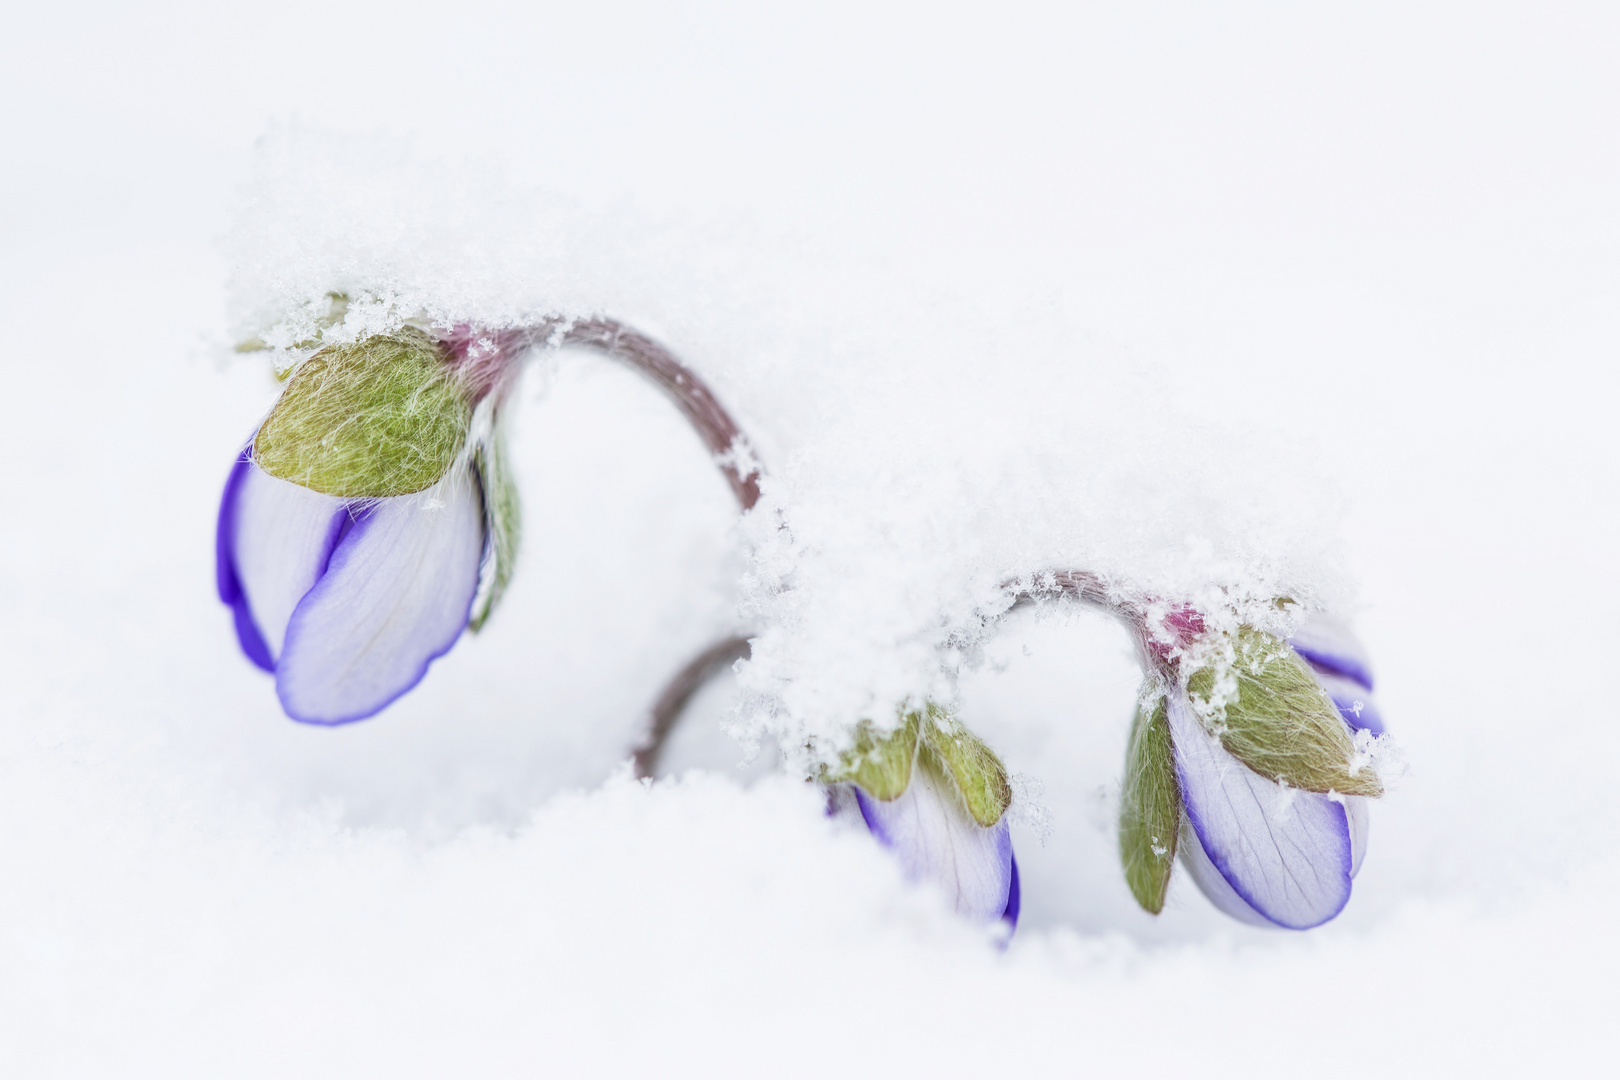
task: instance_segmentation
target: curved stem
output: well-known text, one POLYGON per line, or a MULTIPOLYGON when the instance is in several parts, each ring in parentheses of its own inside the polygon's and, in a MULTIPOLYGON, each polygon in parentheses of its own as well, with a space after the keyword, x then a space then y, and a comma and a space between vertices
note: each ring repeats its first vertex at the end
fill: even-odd
MULTIPOLYGON (((1037 597, 1055 593, 1109 612, 1126 625, 1136 645, 1144 670, 1168 673, 1166 649, 1149 628, 1145 612, 1137 605, 1114 598, 1106 587, 1102 577, 1090 571, 1067 569, 1033 575, 1033 585, 1017 579, 1003 582, 1003 587, 1015 595, 1013 609, 1032 603, 1037 597)), ((1202 621, 1194 611, 1188 609, 1168 620, 1178 631, 1183 621, 1190 632, 1202 632, 1202 621)))
POLYGON ((758 479, 761 473, 752 445, 703 380, 679 362, 669 350, 655 340, 610 318, 594 318, 566 324, 559 343, 592 347, 625 362, 652 380, 674 400, 716 459, 743 510, 751 509, 759 499, 758 479))
POLYGON ((1142 623, 1140 612, 1132 606, 1113 599, 1109 594, 1100 576, 1089 571, 1077 570, 1057 570, 1034 575, 1029 581, 1014 579, 1003 582, 1001 587, 1014 595, 1014 609, 1033 603, 1037 598, 1054 594, 1070 597, 1088 605, 1101 608, 1120 618, 1136 630, 1142 623))
MULTIPOLYGON (((743 511, 751 509, 760 497, 758 482, 761 472, 751 443, 706 383, 659 342, 612 319, 599 317, 575 322, 566 328, 559 343, 590 347, 629 364, 659 386, 681 410, 715 458, 743 511)), ((710 678, 750 654, 747 638, 731 637, 708 647, 685 665, 667 685, 652 708, 647 736, 632 754, 634 774, 642 779, 654 776, 663 746, 693 695, 710 678)))
POLYGON ((664 743, 693 695, 711 677, 749 655, 750 647, 747 638, 730 637, 712 645, 686 664, 667 685, 652 709, 647 737, 632 753, 634 774, 639 780, 654 777, 664 743))
MULTIPOLYGON (((707 384, 659 342, 613 319, 598 317, 576 321, 549 323, 534 330, 531 342, 590 347, 628 364, 659 386, 688 419, 720 467, 743 511, 751 510, 760 498, 759 479, 762 474, 753 446, 707 384)), ((653 777, 664 744, 694 693, 711 677, 750 653, 746 638, 730 637, 712 645, 688 662, 669 682, 653 706, 647 735, 631 755, 636 778, 644 779, 653 777)))

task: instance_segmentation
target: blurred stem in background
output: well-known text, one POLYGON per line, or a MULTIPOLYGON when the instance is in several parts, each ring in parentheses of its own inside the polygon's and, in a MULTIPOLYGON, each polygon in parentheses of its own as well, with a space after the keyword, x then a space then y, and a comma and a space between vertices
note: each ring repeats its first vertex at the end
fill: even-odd
MULTIPOLYGON (((612 319, 597 318, 568 324, 558 343, 593 348, 624 362, 653 381, 671 397, 715 457, 742 510, 747 513, 758 502, 761 471, 751 443, 705 383, 660 343, 612 319)), ((695 693, 709 680, 750 654, 746 637, 729 636, 703 649, 674 675, 654 703, 643 740, 632 752, 633 772, 638 779, 654 778, 665 742, 695 693)))

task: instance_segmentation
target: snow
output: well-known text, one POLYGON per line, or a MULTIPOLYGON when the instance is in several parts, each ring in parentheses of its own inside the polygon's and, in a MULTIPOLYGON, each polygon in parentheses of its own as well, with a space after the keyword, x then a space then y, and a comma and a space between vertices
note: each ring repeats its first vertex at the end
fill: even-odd
POLYGON ((1613 695, 1616 284, 1615 16, 1603 7, 1362 5, 1351 11, 1009 8, 994 16, 916 7, 430 7, 287 4, 253 10, 177 4, 12 15, 4 88, 0 308, 9 342, 0 436, 0 1061, 12 1075, 803 1075, 827 1072, 1421 1074, 1601 1069, 1620 859, 1609 767, 1620 747, 1613 695), (662 339, 715 384, 769 471, 760 510, 744 525, 705 452, 655 389, 601 358, 570 351, 531 364, 512 421, 527 537, 513 590, 482 636, 464 638, 413 693, 372 721, 330 731, 286 721, 268 681, 240 657, 212 588, 212 517, 230 457, 276 394, 266 363, 229 346, 334 286, 381 290, 368 318, 413 305, 494 323, 602 309, 662 339), (1345 609, 1368 647, 1410 774, 1373 812, 1369 854, 1345 914, 1309 934, 1268 933, 1224 921, 1180 874, 1158 920, 1136 911, 1118 871, 1110 814, 1138 677, 1122 630, 1098 614, 1048 606, 976 635, 1001 579, 1048 565, 1087 565, 1178 595, 1229 583, 1345 609), (1005 953, 915 888, 866 836, 823 819, 815 790, 776 770, 777 745, 922 692, 950 697, 1017 776, 1024 922, 1005 953), (623 766, 660 684, 696 650, 739 625, 764 632, 755 665, 702 691, 648 788, 623 766))

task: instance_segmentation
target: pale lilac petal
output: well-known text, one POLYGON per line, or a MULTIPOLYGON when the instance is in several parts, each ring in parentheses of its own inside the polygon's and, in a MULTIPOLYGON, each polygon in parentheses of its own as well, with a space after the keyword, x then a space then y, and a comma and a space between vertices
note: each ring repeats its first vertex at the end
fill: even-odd
POLYGON ((1228 916, 1250 925, 1266 928, 1275 928, 1276 924, 1259 913, 1244 900, 1209 859, 1190 821, 1183 815, 1177 853, 1182 865, 1205 896, 1219 910, 1228 916))
POLYGON ((1289 644, 1318 671, 1335 675, 1357 682, 1367 691, 1374 687, 1370 660, 1359 641, 1346 625, 1330 616, 1318 614, 1309 618, 1289 640, 1289 644))
POLYGON ((222 502, 217 542, 220 594, 236 611, 238 632, 248 656, 269 669, 281 653, 288 622, 295 608, 324 572, 347 518, 343 501, 271 476, 246 460, 239 460, 229 479, 222 502), (254 643, 250 631, 259 637, 254 643))
POLYGON ((475 593, 484 541, 484 524, 480 497, 468 473, 457 470, 422 494, 384 499, 360 513, 332 554, 327 572, 299 603, 289 622, 285 649, 277 668, 277 690, 288 716, 308 723, 338 724, 371 716, 418 683, 432 661, 449 650, 464 629, 475 593))
MULTIPOLYGON (((1198 849, 1244 904, 1277 926, 1304 930, 1333 918, 1350 898, 1352 860, 1351 837, 1344 807, 1326 795, 1286 788, 1249 770, 1223 748, 1194 715, 1184 695, 1174 692, 1168 699, 1168 715, 1185 812, 1198 841, 1198 849)), ((1221 905, 1218 888, 1212 896, 1206 881, 1200 881, 1196 856, 1190 852, 1186 865, 1211 900, 1221 905)))
POLYGON ((1368 730, 1378 737, 1386 733, 1386 727, 1371 692, 1355 681, 1318 670, 1313 670, 1316 680, 1328 694, 1343 719, 1352 730, 1368 730))
POLYGON ((1351 873, 1352 878, 1358 874, 1366 854, 1369 830, 1369 819, 1368 798, 1353 795, 1345 797, 1345 806, 1351 841, 1352 854, 1351 873))
POLYGON ((897 799, 884 803, 855 788, 859 809, 874 837, 896 853, 909 880, 931 882, 944 890, 958 913, 986 924, 1004 917, 1009 908, 1013 880, 1011 839, 1006 818, 987 829, 972 819, 956 792, 944 789, 925 769, 915 768, 908 789, 897 799))

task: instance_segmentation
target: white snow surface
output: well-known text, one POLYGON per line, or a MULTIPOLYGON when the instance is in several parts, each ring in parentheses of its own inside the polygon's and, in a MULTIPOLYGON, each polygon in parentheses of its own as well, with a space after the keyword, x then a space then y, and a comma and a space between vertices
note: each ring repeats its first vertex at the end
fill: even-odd
POLYGON ((931 6, 292 4, 256 8, 192 4, 33 9, 10 16, 0 110, 0 312, 8 337, 0 439, 0 1068, 26 1076, 865 1075, 1481 1074, 1601 1070, 1612 999, 1620 831, 1608 769, 1620 748, 1610 669, 1617 642, 1615 371, 1620 253, 1617 16, 1603 5, 1012 7, 981 13, 931 6), (504 326, 551 314, 608 313, 660 338, 710 381, 750 434, 767 469, 762 505, 742 524, 712 462, 658 391, 606 359, 570 350, 531 363, 511 419, 527 532, 516 581, 490 626, 437 662, 417 690, 371 721, 327 731, 283 718, 270 681, 240 656, 213 587, 213 516, 230 458, 277 393, 264 359, 230 349, 335 288, 363 294, 351 332, 411 313, 504 326), (1349 615, 1367 646, 1410 773, 1372 812, 1369 853, 1344 915, 1303 935, 1230 923, 1180 875, 1158 919, 1137 911, 1118 872, 1111 814, 1138 675, 1123 631, 1099 614, 1052 606, 987 625, 1004 579, 1059 565, 1100 570, 1144 593, 1259 602, 1283 593, 1349 615), (911 695, 950 700, 1016 773, 1024 920, 1005 952, 917 888, 863 832, 835 823, 777 752, 911 695), (696 650, 738 627, 759 634, 753 663, 700 693, 651 786, 630 779, 625 761, 662 682, 696 650))

